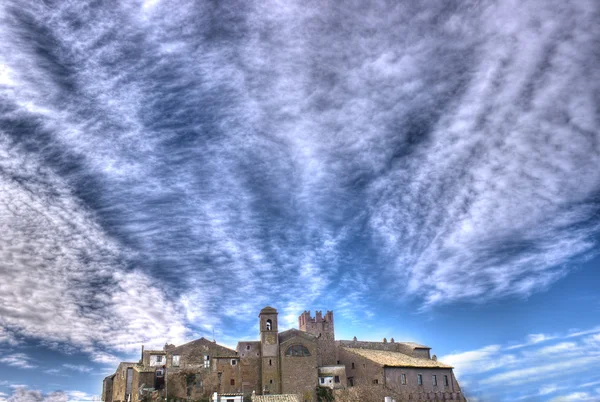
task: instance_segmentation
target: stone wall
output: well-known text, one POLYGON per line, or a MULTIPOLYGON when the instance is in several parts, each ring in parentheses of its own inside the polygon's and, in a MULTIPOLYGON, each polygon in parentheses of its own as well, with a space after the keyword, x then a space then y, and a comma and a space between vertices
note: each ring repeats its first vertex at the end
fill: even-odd
POLYGON ((107 402, 112 402, 113 392, 113 376, 109 376, 105 378, 103 382, 102 401, 107 402))
POLYGON ((318 383, 317 368, 317 344, 304 336, 295 335, 282 342, 280 349, 280 354, 282 378, 282 394, 303 394, 303 400, 316 400, 315 389, 318 383), (285 356, 287 348, 294 345, 303 345, 309 352, 311 356, 285 356))
POLYGON ((384 384, 384 374, 381 366, 368 359, 340 348, 338 352, 340 363, 346 366, 347 382, 348 386, 382 384, 384 384))
POLYGON ((387 367, 384 369, 385 377, 385 383, 387 387, 397 391, 403 395, 436 392, 455 392, 460 390, 457 388, 453 378, 451 369, 433 368, 405 368, 387 367), (418 385, 418 374, 422 374, 423 385, 418 385), (406 384, 402 384, 401 379, 401 374, 405 374, 406 378, 406 384), (444 386, 444 376, 448 377, 448 386, 444 386), (433 374, 437 379, 437 386, 433 384, 433 374))
POLYGON ((243 383, 243 393, 250 393, 255 390, 258 395, 262 389, 260 379, 261 358, 260 353, 260 342, 251 341, 249 342, 239 342, 237 346, 237 352, 240 357, 240 372, 243 383))

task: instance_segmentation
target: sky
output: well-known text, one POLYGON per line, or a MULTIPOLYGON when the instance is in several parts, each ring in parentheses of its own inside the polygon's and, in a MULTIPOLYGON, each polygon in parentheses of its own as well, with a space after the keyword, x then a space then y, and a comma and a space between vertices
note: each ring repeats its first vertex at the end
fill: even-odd
POLYGON ((468 1, 363 1, 0 0, 0 402, 72 402, 98 400, 104 376, 113 373, 119 361, 138 361, 141 348, 183 343, 203 336, 228 346, 258 337, 257 314, 264 305, 278 308, 280 329, 297 327, 297 316, 305 310, 334 310, 337 339, 380 340, 384 337, 427 344, 442 362, 451 363, 469 401, 600 401, 600 3, 594 0, 468 1))

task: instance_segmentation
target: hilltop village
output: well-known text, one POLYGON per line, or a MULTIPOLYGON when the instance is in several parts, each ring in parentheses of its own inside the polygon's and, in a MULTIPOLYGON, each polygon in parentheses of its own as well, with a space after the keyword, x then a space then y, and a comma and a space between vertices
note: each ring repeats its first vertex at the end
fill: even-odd
POLYGON ((327 311, 324 316, 318 310, 313 318, 307 310, 299 316, 299 328, 278 332, 278 310, 266 306, 259 313, 260 339, 255 341, 239 341, 235 350, 203 338, 178 346, 168 344, 161 350, 143 350, 139 362, 121 362, 115 373, 103 379, 103 402, 137 402, 168 399, 179 401, 210 401, 237 402, 253 400, 257 402, 282 401, 299 402, 325 400, 356 400, 347 396, 361 391, 369 395, 392 395, 397 402, 413 400, 436 400, 454 402, 466 402, 451 367, 437 360, 435 355, 431 356, 429 347, 411 342, 397 342, 393 339, 377 342, 353 340, 335 340, 333 311, 327 311))

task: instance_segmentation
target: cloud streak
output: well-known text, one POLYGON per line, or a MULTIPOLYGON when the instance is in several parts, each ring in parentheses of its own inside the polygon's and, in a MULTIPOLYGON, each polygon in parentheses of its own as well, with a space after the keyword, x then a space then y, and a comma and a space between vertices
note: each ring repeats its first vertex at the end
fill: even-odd
MULTIPOLYGON (((534 343, 516 349, 510 346, 490 345, 477 350, 461 352, 440 357, 441 361, 454 365, 459 381, 467 383, 467 389, 472 395, 493 400, 564 400, 569 400, 570 395, 556 395, 562 392, 582 388, 591 388, 595 383, 588 380, 595 377, 595 372, 600 366, 600 344, 594 335, 587 335, 575 340, 568 334, 557 334, 551 337, 546 334, 544 344, 534 343), (531 389, 537 387, 538 392, 531 395, 531 389), (551 346, 545 342, 552 342, 551 346)), ((590 400, 597 399, 600 395, 592 389, 588 393, 587 389, 579 392, 590 400)), ((543 334, 535 334, 527 339, 541 339, 543 334)))
POLYGON ((145 342, 178 342, 215 329, 219 337, 233 317, 247 326, 260 306, 275 303, 290 326, 300 311, 318 302, 351 317, 353 305, 361 305, 363 295, 375 289, 416 299, 426 308, 446 303, 528 295, 548 287, 569 272, 569 263, 593 256, 599 232, 598 208, 600 151, 598 127, 598 7, 593 1, 528 3, 425 2, 420 4, 304 2, 238 2, 233 6, 163 0, 156 2, 130 1, 109 6, 82 2, 3 2, 0 14, 0 211, 2 264, 0 342, 15 342, 13 333, 73 345, 103 363, 114 362, 114 353, 134 350, 145 342))

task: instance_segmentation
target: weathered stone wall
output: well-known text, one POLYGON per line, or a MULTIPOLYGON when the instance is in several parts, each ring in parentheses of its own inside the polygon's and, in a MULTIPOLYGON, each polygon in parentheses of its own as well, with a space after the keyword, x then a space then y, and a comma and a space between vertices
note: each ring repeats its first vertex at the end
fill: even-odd
POLYGON ((139 365, 134 366, 133 375, 132 400, 132 402, 139 402, 138 391, 140 387, 149 388, 153 388, 154 384, 155 372, 154 373, 155 368, 149 368, 148 371, 139 371, 143 367, 139 365))
POLYGON ((304 397, 307 392, 312 401, 316 399, 315 389, 318 383, 317 366, 317 344, 313 341, 308 340, 303 336, 292 336, 281 344, 280 351, 280 355, 282 374, 282 393, 287 394, 300 394, 304 397), (286 350, 293 345, 301 345, 307 348, 311 356, 285 356, 286 350))
POLYGON ((363 357, 340 348, 339 351, 339 356, 340 364, 344 364, 346 367, 347 382, 348 386, 367 385, 372 385, 376 379, 376 384, 384 384, 384 373, 381 366, 363 357))
POLYGON ((123 362, 119 364, 113 380, 112 389, 112 402, 124 402, 126 399, 127 372, 127 368, 132 368, 137 363, 129 362, 123 362))
POLYGON ((242 381, 240 369, 239 359, 236 357, 219 357, 215 358, 217 373, 221 372, 221 384, 220 393, 237 393, 242 392, 242 381))
POLYGON ((213 392, 218 391, 219 383, 218 374, 219 370, 223 373, 221 377, 222 392, 229 392, 230 379, 234 377, 235 385, 242 382, 236 377, 237 365, 237 359, 236 352, 204 338, 196 340, 177 347, 169 345, 166 349, 167 353, 167 385, 169 397, 187 399, 185 398, 197 399, 210 396, 213 392), (173 356, 179 356, 179 366, 173 366, 173 356), (236 359, 236 368, 232 371, 230 362, 231 358, 236 359), (208 367, 205 366, 206 356, 208 356, 208 367))
POLYGON ((113 392, 113 376, 109 376, 104 379, 103 383, 102 400, 104 402, 112 402, 113 392))
POLYGON ((458 391, 455 387, 451 369, 433 368, 397 368, 387 367, 384 369, 385 375, 385 382, 386 386, 397 391, 403 395, 424 393, 425 392, 454 392, 458 391), (418 374, 422 374, 423 384, 419 386, 417 378, 418 374), (406 374, 406 384, 401 384, 401 374, 406 374), (436 375, 437 381, 437 386, 433 385, 432 375, 436 375), (444 386, 444 376, 448 376, 448 386, 444 386))
POLYGON ((239 367, 242 380, 243 390, 244 393, 250 393, 255 390, 257 394, 260 394, 262 389, 260 381, 261 356, 260 353, 260 342, 251 341, 253 342, 239 342, 237 346, 237 351, 240 358, 240 367, 239 367))

